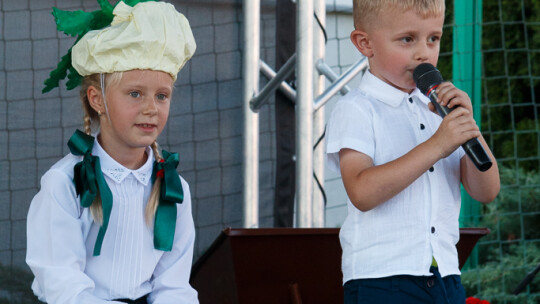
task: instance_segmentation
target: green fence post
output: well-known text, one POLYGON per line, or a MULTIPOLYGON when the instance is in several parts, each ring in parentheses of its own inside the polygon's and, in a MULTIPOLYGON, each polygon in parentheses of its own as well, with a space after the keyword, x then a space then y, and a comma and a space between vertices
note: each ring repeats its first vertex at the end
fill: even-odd
MULTIPOLYGON (((468 93, 472 101, 473 105, 474 117, 479 127, 481 123, 481 91, 482 87, 481 82, 482 55, 481 46, 482 12, 482 0, 454 0, 454 17, 455 23, 453 31, 453 63, 452 67, 453 77, 453 81, 456 86, 468 93)), ((460 218, 460 227, 478 225, 478 217, 480 214, 480 204, 472 199, 462 187, 462 202, 460 218)), ((478 259, 476 249, 468 260, 468 267, 476 267, 478 259)))

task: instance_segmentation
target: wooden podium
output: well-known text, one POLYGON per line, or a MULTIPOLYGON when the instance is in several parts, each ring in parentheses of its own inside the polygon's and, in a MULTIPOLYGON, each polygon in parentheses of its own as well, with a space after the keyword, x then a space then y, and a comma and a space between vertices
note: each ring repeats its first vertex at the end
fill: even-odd
POLYGON ((471 253, 479 239, 484 236, 491 232, 489 228, 460 228, 460 239, 456 246, 458 251, 459 269, 461 270, 471 253))
MULTIPOLYGON (((338 228, 286 228, 240 229, 225 228, 206 252, 193 266, 190 283, 199 293, 200 304, 314 304, 343 303, 341 263, 341 251, 338 228)), ((488 228, 462 228, 460 232, 461 240, 457 245, 461 269, 479 238, 490 232, 488 228)))

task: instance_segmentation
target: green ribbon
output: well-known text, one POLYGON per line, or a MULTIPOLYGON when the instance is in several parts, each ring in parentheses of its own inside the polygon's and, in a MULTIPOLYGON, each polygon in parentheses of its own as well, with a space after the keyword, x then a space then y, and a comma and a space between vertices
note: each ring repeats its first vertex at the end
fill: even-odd
POLYGON ((91 154, 94 143, 94 137, 86 134, 77 129, 68 142, 68 146, 72 154, 79 156, 83 155, 83 160, 75 165, 74 170, 74 182, 77 194, 80 198, 80 203, 83 208, 89 207, 99 193, 102 202, 103 218, 103 222, 100 228, 93 251, 93 256, 99 256, 104 236, 107 229, 112 208, 112 194, 102 174, 99 157, 95 156, 91 154))
POLYGON ((170 153, 164 150, 162 150, 163 160, 154 162, 152 177, 152 183, 154 183, 158 175, 163 177, 161 185, 159 203, 156 212, 154 223, 154 245, 155 249, 166 251, 171 251, 175 232, 177 211, 176 207, 176 203, 183 203, 184 194, 180 179, 176 169, 179 162, 179 158, 177 153, 170 153))
MULTIPOLYGON (((75 165, 74 170, 74 182, 77 194, 80 198, 80 203, 83 208, 90 207, 97 195, 101 196, 103 215, 103 223, 100 228, 96 241, 93 253, 94 257, 100 255, 103 239, 107 229, 112 208, 112 194, 102 174, 99 157, 95 156, 91 154, 94 143, 94 137, 86 134, 77 129, 68 142, 68 147, 73 155, 83 156, 83 160, 75 165)), ((163 150, 163 160, 154 162, 152 177, 153 184, 159 174, 163 179, 161 184, 159 202, 156 212, 154 224, 154 248, 160 250, 167 251, 171 251, 175 233, 177 212, 176 204, 183 202, 184 194, 181 182, 178 174, 176 171, 179 161, 178 153, 170 153, 163 150)))

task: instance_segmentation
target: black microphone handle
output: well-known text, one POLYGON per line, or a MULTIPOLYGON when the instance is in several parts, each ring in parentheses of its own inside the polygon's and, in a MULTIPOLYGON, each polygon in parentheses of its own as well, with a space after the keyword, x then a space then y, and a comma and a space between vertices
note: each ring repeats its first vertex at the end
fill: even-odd
MULTIPOLYGON (((492 162, 481 144, 477 138, 472 138, 463 144, 462 147, 467 155, 478 169, 482 172, 486 171, 492 166, 492 162)), ((433 89, 429 96, 430 100, 434 106, 441 117, 443 118, 452 111, 455 109, 453 108, 449 108, 445 106, 441 106, 437 101, 438 97, 434 89, 433 89)))

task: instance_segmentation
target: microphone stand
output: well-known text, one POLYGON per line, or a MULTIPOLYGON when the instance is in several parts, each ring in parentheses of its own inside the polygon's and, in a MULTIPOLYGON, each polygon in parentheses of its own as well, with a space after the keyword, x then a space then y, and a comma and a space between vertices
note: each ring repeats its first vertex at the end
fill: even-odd
POLYGON ((540 270, 540 264, 538 265, 537 265, 535 269, 528 274, 527 275, 514 290, 512 293, 515 295, 517 295, 523 291, 529 283, 533 280, 536 275, 540 270))

